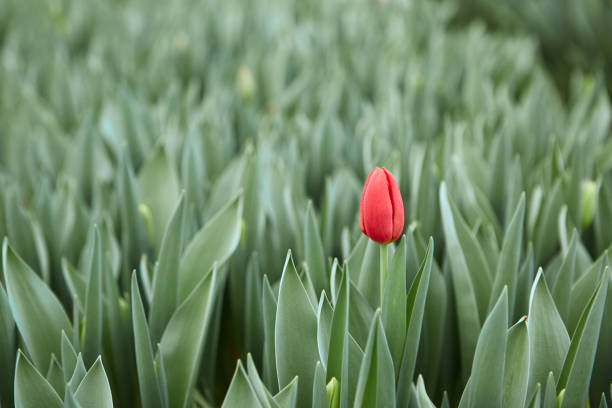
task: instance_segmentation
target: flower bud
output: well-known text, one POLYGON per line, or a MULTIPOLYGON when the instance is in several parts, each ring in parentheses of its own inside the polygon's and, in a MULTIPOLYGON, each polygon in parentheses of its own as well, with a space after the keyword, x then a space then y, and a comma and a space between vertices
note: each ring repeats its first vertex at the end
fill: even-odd
POLYGON ((243 66, 238 69, 237 74, 237 87, 241 98, 245 101, 251 100, 254 94, 255 90, 255 81, 249 67, 243 66))
POLYGON ((597 195, 597 186, 595 182, 591 180, 583 182, 581 190, 581 219, 582 227, 585 228, 590 224, 594 216, 595 211, 596 207, 597 195))
POLYGON ((366 179, 361 199, 359 216, 360 226, 363 233, 373 240, 379 243, 388 243, 397 240, 401 235, 404 225, 404 211, 402 199, 400 191, 396 181, 390 172, 384 168, 376 167, 370 173, 366 179))

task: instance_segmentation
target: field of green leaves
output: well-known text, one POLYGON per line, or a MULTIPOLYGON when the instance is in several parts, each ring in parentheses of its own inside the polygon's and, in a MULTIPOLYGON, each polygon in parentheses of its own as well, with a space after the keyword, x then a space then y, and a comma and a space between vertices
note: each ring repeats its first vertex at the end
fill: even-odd
POLYGON ((464 2, 456 0, 105 0, 1 0, 0 17, 0 406, 26 408, 185 408, 514 407, 571 408, 612 406, 612 254, 612 113, 603 66, 586 73, 571 67, 567 90, 561 90, 541 55, 545 41, 527 31, 491 31, 479 22, 453 23, 464 2), (367 174, 376 166, 385 166, 397 180, 403 199, 405 222, 402 238, 388 246, 388 259, 381 259, 379 245, 360 232, 360 200, 367 174), (381 289, 381 264, 389 262, 381 289))

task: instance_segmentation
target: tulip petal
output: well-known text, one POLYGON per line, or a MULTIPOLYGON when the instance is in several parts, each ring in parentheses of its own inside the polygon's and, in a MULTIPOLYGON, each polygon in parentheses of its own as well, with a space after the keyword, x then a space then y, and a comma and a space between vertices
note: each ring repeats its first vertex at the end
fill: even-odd
POLYGON ((368 175, 365 181, 363 190, 360 203, 359 218, 360 228, 363 233, 367 235, 365 227, 364 217, 365 211, 364 209, 365 205, 365 197, 368 184, 373 174, 380 167, 374 167, 368 175))
POLYGON ((400 237, 404 226, 404 209, 401 194, 397 183, 394 177, 387 169, 383 168, 387 180, 390 199, 392 207, 392 235, 391 240, 394 241, 400 237))
POLYGON ((392 221, 393 210, 391 202, 386 174, 382 169, 376 168, 371 176, 364 193, 363 208, 365 230, 367 235, 376 242, 383 243, 389 242, 392 237, 393 224, 392 221))

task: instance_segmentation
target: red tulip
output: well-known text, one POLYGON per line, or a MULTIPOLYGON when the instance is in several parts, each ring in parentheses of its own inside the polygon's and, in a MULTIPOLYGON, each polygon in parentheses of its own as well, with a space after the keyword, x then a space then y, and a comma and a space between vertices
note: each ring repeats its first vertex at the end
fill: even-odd
POLYGON ((379 243, 388 243, 397 240, 401 235, 404 225, 404 211, 402 199, 400 191, 396 181, 391 173, 385 168, 376 167, 370 173, 366 179, 361 199, 359 216, 360 226, 363 233, 373 240, 379 243))

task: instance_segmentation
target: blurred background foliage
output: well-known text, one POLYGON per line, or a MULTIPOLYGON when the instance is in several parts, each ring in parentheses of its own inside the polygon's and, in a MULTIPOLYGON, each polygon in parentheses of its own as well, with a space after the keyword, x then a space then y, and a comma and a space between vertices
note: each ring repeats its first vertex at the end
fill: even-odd
POLYGON ((563 1, 551 0, 539 1, 529 0, 493 2, 486 0, 459 0, 455 22, 463 24, 476 19, 486 22, 490 28, 512 33, 523 33, 531 36, 539 45, 541 56, 564 97, 568 97, 572 73, 576 70, 581 70, 596 74, 601 73, 606 76, 608 93, 612 95, 612 41, 608 32, 612 19, 612 4, 607 0, 563 1))
MULTIPOLYGON (((105 2, 4 0, 0 8, 0 233, 59 299, 72 323, 70 341, 77 350, 88 343, 80 331, 87 308, 95 247, 103 258, 101 290, 106 306, 98 311, 103 323, 97 349, 101 354, 116 406, 137 406, 140 402, 132 317, 137 310, 131 272, 136 269, 144 310, 152 314, 154 282, 163 262, 163 237, 181 198, 184 223, 174 236, 182 268, 206 274, 217 260, 215 279, 177 282, 181 302, 190 288, 212 286, 217 293, 209 311, 192 402, 198 407, 221 404, 239 357, 245 362, 248 351, 270 391, 278 391, 277 371, 265 363, 271 340, 262 292, 276 305, 283 263, 290 248, 301 277, 332 271, 327 259, 349 260, 351 252, 373 251, 361 237, 356 216, 364 178, 372 167, 383 164, 395 174, 404 197, 408 234, 415 249, 407 270, 409 284, 425 254, 425 244, 431 235, 435 244, 433 269, 415 374, 423 373, 428 395, 438 405, 445 391, 453 406, 458 403, 472 366, 459 349, 459 313, 451 276, 453 267, 440 207, 442 182, 466 246, 468 266, 494 275, 513 214, 524 204, 524 231, 519 244, 518 282, 509 313, 511 324, 528 312, 531 287, 540 264, 552 289, 569 253, 575 253, 576 265, 568 280, 567 294, 555 298, 570 336, 605 270, 612 237, 612 172, 611 108, 606 88, 610 70, 609 3, 596 0, 581 2, 398 1, 168 0, 110 0, 105 2), (219 252, 205 255, 218 237, 219 252), (478 15, 498 31, 471 20, 478 15), (324 257, 314 251, 317 236, 324 257)), ((11 406, 17 348, 25 344, 10 314, 4 313, 0 362, 1 405, 11 406)), ((612 298, 608 295, 590 390, 592 405, 610 391, 612 298)), ((495 304, 488 301, 494 282, 483 280, 477 296, 481 323, 495 304)), ((379 301, 368 280, 356 282, 371 319, 379 301)), ((157 327, 148 318, 155 350, 169 316, 179 304, 175 301, 157 327)), ((325 285, 313 282, 314 303, 325 285)), ((50 364, 33 361, 44 377, 50 364)), ((87 369, 96 360, 86 354, 87 369)), ((51 333, 59 346, 62 333, 51 333)))

